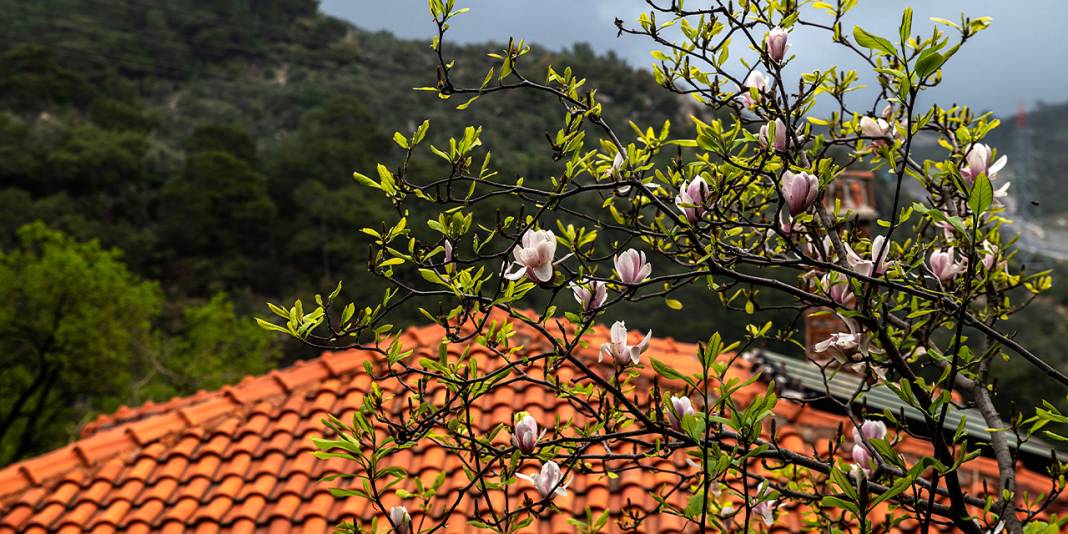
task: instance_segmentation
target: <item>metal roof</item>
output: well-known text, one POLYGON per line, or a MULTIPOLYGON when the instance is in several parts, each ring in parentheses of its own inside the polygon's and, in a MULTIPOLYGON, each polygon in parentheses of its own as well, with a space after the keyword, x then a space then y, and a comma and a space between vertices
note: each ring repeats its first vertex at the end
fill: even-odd
MULTIPOLYGON (((849 401, 862 387, 861 378, 848 372, 826 373, 816 364, 808 360, 784 355, 761 349, 757 354, 779 369, 788 381, 809 391, 824 394, 829 394, 839 400, 849 401)), ((911 421, 926 422, 923 413, 903 400, 887 386, 879 384, 870 387, 858 395, 855 404, 864 405, 878 412, 888 410, 898 418, 902 414, 911 421)), ((964 419, 964 430, 976 445, 988 445, 991 435, 981 413, 975 408, 959 408, 951 403, 948 407, 944 426, 955 431, 960 423, 964 419)), ((1014 434, 1008 433, 1008 439, 1011 446, 1024 452, 1038 456, 1048 461, 1054 448, 1049 444, 1036 438, 1030 438, 1021 445, 1014 434)))

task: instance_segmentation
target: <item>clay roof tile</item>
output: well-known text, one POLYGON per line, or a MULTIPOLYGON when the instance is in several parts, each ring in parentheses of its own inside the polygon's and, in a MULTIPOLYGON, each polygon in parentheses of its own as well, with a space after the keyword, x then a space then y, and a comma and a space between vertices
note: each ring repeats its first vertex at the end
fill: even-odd
MULTIPOLYGON (((329 414, 348 419, 373 383, 362 363, 382 361, 371 352, 347 349, 223 388, 119 410, 85 425, 81 439, 67 447, 0 470, 0 533, 78 531, 147 533, 152 532, 323 532, 342 519, 369 519, 377 513, 358 497, 336 498, 329 491, 329 487, 356 488, 355 479, 319 480, 325 474, 354 472, 357 464, 341 458, 317 459, 309 438, 328 435, 319 419, 329 414)), ((570 495, 554 503, 563 510, 603 509, 606 505, 618 510, 629 502, 638 508, 654 506, 649 490, 679 481, 671 473, 627 471, 612 480, 601 474, 575 474, 570 495)), ((582 424, 588 417, 565 400, 550 396, 539 385, 511 384, 498 388, 471 409, 476 426, 484 431, 511 420, 516 411, 529 411, 551 432, 557 421, 582 424)), ((810 450, 814 444, 825 452, 842 417, 816 408, 786 405, 780 410, 775 440, 784 448, 810 450)), ((400 466, 429 485, 441 471, 448 477, 440 495, 453 499, 467 480, 456 458, 439 449, 421 446, 388 457, 385 464, 400 466)), ((696 346, 669 339, 653 340, 649 354, 687 373, 696 368, 696 346)), ((403 345, 422 354, 435 354, 444 329, 436 325, 409 329, 400 337, 403 345)), ((466 521, 486 505, 481 499, 467 501, 449 516, 449 533, 466 528, 466 521)), ((577 350, 576 357, 596 369, 597 349, 607 336, 607 328, 597 324, 590 336, 590 347, 577 350)), ((573 532, 564 512, 540 518, 528 532, 573 532)), ((649 532, 684 532, 686 525, 681 518, 661 514, 642 526, 649 532)), ((982 457, 967 466, 973 489, 982 487, 984 473, 996 473, 994 462, 982 457)), ((545 349, 529 326, 517 325, 514 342, 534 351, 545 349)), ((782 510, 779 531, 804 531, 802 510, 782 510)), ((502 358, 482 347, 472 347, 479 369, 485 370, 501 364, 502 358)), ((649 458, 649 466, 687 470, 683 457, 649 458)), ((1021 485, 1040 489, 1049 479, 1024 469, 1018 479, 1021 485)), ((536 495, 530 484, 519 483, 507 492, 515 499, 536 495)), ((404 395, 388 397, 385 410, 398 413, 407 407, 404 395)), ((728 376, 748 379, 749 364, 738 358, 728 376)), ((579 377, 574 365, 563 365, 556 374, 563 380, 579 377)), ((742 402, 765 389, 762 383, 737 392, 742 402)), ((911 454, 924 454, 916 440, 906 440, 899 448, 911 454)), ((545 376, 543 363, 523 368, 532 377, 545 376)), ((441 386, 429 390, 430 399, 442 403, 445 393, 441 386)), ((501 506, 503 493, 491 490, 485 497, 501 506)), ((510 437, 505 430, 494 440, 504 445, 510 437)), ((639 386, 635 394, 646 400, 649 392, 639 386)), ((401 502, 394 494, 387 495, 390 505, 401 502)), ((465 348, 451 345, 449 352, 456 355, 465 348)), ((616 533, 617 511, 608 530, 616 533)), ((409 503, 414 518, 420 513, 409 503)), ((644 373, 635 380, 651 380, 644 373)), ((524 473, 535 468, 524 463, 524 473)))

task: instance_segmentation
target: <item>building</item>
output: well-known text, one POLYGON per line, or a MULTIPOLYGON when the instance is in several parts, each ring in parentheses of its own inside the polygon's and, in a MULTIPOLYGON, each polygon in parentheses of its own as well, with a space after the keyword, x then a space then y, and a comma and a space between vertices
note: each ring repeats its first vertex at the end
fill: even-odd
MULTIPOLYGON (((322 417, 333 414, 345 420, 371 386, 371 377, 363 370, 365 361, 380 369, 382 358, 368 351, 333 352, 218 390, 117 411, 99 418, 84 428, 80 439, 59 450, 0 469, 0 533, 223 532, 329 532, 336 522, 377 514, 356 497, 336 498, 328 490, 338 482, 317 482, 323 475, 354 470, 350 460, 314 458, 310 438, 323 435, 322 417)), ((776 440, 781 447, 824 455, 843 454, 834 439, 846 419, 829 403, 799 403, 821 379, 813 364, 764 352, 737 359, 729 374, 744 379, 760 370, 761 379, 739 391, 735 399, 744 404, 775 381, 782 397, 775 411, 776 440)), ((652 511, 656 505, 649 491, 662 477, 646 471, 626 471, 615 479, 592 473, 575 476, 569 496, 556 498, 561 509, 580 516, 585 507, 652 511)), ((522 388, 500 387, 477 406, 476 420, 485 431, 525 409, 542 422, 581 416, 565 401, 549 399, 532 384, 522 388)), ((444 470, 447 476, 442 495, 454 497, 465 477, 441 449, 413 449, 395 457, 393 463, 428 481, 444 470)), ((695 345, 655 338, 643 359, 658 358, 685 372, 697 369, 695 345)), ((997 475, 993 459, 982 457, 970 460, 960 472, 968 493, 980 496, 997 475)), ((1042 474, 1041 447, 1022 453, 1019 484, 1023 491, 1036 493, 1048 490, 1049 479, 1042 474)), ((435 355, 444 330, 434 326, 406 330, 401 343, 420 354, 435 355)), ((772 532, 806 531, 806 510, 790 504, 781 510, 772 532)), ((538 519, 529 532, 574 532, 563 513, 538 519)), ((471 532, 466 520, 478 513, 469 503, 451 513, 448 532, 471 532)), ((662 514, 642 527, 643 532, 682 532, 680 519, 662 514)), ((598 327, 590 335, 590 346, 575 355, 595 366, 598 346, 608 337, 605 327, 598 327)), ((899 408, 886 392, 872 391, 864 399, 871 410, 899 408)), ((907 458, 926 453, 924 441, 904 436, 896 446, 907 458)), ((981 441, 986 429, 967 412, 953 411, 949 424, 969 416, 968 431, 981 441)), ((535 351, 538 342, 530 327, 519 327, 513 341, 535 351)), ((657 466, 688 470, 683 457, 653 458, 657 466)), ((472 350, 480 366, 493 364, 484 348, 472 350)), ((517 495, 534 495, 530 485, 520 484, 510 488, 517 495)), ((606 532, 621 532, 616 514, 606 532)), ((653 374, 647 365, 640 379, 652 383, 653 374)), ((914 521, 901 524, 895 531, 916 529, 914 521)), ((559 373, 564 380, 575 373, 564 366, 559 373)), ((399 409, 403 401, 397 397, 386 409, 399 409)), ((1053 508, 1065 509, 1065 502, 1059 499, 1053 508)), ((462 347, 452 346, 449 353, 458 353, 462 347)), ((849 381, 834 386, 848 389, 849 381)))

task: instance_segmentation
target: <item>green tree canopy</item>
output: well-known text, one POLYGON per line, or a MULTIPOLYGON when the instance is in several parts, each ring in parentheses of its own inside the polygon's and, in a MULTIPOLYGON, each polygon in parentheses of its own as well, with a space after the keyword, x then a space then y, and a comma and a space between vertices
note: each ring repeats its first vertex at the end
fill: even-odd
POLYGON ((0 460, 5 462, 44 450, 74 433, 77 425, 93 412, 115 409, 130 388, 137 363, 152 345, 152 322, 161 310, 161 292, 155 283, 140 280, 123 265, 120 251, 104 249, 95 241, 78 243, 38 222, 19 229, 16 249, 0 254, 0 365, 5 369, 0 384, 0 444, 0 460))

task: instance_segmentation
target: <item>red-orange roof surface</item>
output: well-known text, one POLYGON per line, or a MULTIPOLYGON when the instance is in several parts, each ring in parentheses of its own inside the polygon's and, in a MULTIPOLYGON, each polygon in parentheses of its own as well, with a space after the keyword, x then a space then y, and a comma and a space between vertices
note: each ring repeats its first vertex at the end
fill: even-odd
MULTIPOLYGON (((323 436, 321 418, 333 414, 345 421, 370 387, 371 379, 363 369, 365 360, 380 365, 382 357, 369 351, 333 352, 263 376, 249 377, 229 388, 118 411, 86 425, 79 440, 61 449, 0 469, 0 534, 51 532, 241 532, 328 532, 338 521, 370 517, 374 512, 362 500, 334 498, 328 488, 345 482, 318 482, 325 474, 354 471, 354 463, 340 459, 320 460, 313 457, 310 438, 323 436)), ((575 476, 569 496, 556 499, 555 504, 580 516, 585 508, 619 510, 629 504, 649 511, 657 506, 649 493, 661 475, 633 469, 614 479, 590 473, 575 476)), ((553 420, 579 417, 574 408, 530 385, 497 389, 475 408, 484 430, 511 419, 514 412, 527 410, 545 425, 553 420)), ((845 418, 780 399, 776 414, 780 446, 803 452, 826 451, 845 418)), ((444 468, 450 474, 444 488, 458 488, 467 482, 461 470, 452 468, 443 450, 423 447, 394 456, 390 462, 429 482, 444 468)), ((665 361, 684 371, 696 370, 696 346, 657 338, 646 355, 665 361)), ((407 329, 401 345, 434 355, 444 332, 439 326, 407 329)), ((969 463, 961 475, 971 494, 981 494, 983 479, 997 474, 992 461, 982 457, 969 463)), ((450 517, 448 532, 471 531, 466 522, 478 513, 470 499, 450 517)), ((535 521, 531 532, 573 532, 562 513, 535 521)), ((642 524, 643 532, 678 532, 682 527, 681 519, 663 515, 642 524)), ((804 513, 788 509, 781 512, 776 531, 804 531, 804 513)), ((597 348, 607 336, 606 328, 598 327, 577 357, 595 366, 597 348)), ((1049 481, 1034 472, 1021 470, 1019 485, 1035 492, 1046 491, 1049 481)), ((688 469, 682 458, 672 457, 652 460, 664 468, 688 469)), ((924 453, 924 447, 908 437, 900 445, 902 452, 924 453)), ((765 388, 757 383, 737 395, 741 402, 765 388)), ((533 335, 519 327, 517 342, 537 345, 533 335)), ((517 484, 509 492, 516 495, 533 493, 529 485, 517 484)), ((739 359, 733 372, 748 377, 748 363, 739 359)), ((559 371, 565 380, 575 373, 565 367, 559 371)))

